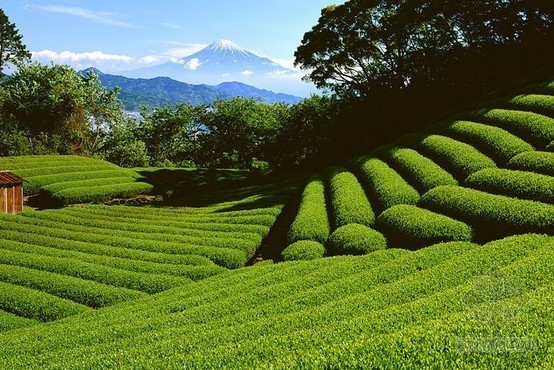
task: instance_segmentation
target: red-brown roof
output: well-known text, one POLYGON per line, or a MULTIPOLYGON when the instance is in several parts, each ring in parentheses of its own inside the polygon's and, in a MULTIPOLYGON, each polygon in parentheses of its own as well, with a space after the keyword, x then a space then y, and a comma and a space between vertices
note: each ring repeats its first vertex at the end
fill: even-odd
POLYGON ((24 179, 8 171, 0 171, 0 185, 18 185, 23 183, 24 179))

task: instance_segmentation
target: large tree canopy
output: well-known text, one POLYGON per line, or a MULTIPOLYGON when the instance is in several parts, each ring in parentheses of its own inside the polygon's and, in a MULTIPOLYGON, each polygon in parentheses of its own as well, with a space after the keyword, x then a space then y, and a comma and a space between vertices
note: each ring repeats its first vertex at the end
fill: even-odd
POLYGON ((415 83, 424 83, 441 78, 441 72, 447 64, 471 53, 504 45, 515 45, 550 33, 554 16, 552 0, 351 0, 339 6, 330 6, 323 9, 319 21, 304 37, 295 54, 295 63, 310 72, 307 78, 321 88, 328 88, 337 93, 352 93, 359 96, 366 96, 372 89, 379 88, 401 90, 415 83))
POLYGON ((2 9, 0 9, 0 79, 2 78, 3 74, 2 70, 6 65, 20 62, 29 59, 31 55, 22 41, 22 36, 19 32, 14 23, 11 23, 2 9))

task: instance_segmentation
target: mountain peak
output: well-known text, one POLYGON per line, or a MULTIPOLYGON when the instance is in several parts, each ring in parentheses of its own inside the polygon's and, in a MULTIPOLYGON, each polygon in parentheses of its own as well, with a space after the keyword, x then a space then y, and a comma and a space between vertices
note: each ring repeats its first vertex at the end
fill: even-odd
POLYGON ((211 44, 207 47, 208 49, 219 50, 230 50, 243 51, 244 49, 239 46, 232 41, 231 40, 221 39, 211 44))

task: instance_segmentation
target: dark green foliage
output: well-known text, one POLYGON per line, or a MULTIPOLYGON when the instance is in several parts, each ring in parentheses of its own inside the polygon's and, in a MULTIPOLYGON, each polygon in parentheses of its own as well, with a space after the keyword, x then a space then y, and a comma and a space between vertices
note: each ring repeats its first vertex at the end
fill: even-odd
POLYGON ((31 54, 28 50, 26 46, 22 41, 22 36, 14 23, 10 22, 4 10, 0 9, 0 82, 4 75, 4 69, 11 65, 18 65, 31 58, 31 54))
POLYGON ((299 207, 297 214, 288 231, 288 240, 290 244, 300 240, 308 240, 317 241, 321 243, 325 243, 329 235, 330 229, 325 198, 324 184, 320 176, 316 176, 309 181, 302 194, 299 207))
POLYGON ((328 244, 329 251, 333 254, 364 254, 387 248, 387 241, 381 233, 364 225, 356 224, 349 224, 338 228, 333 232, 329 238, 328 244))
POLYGON ((469 176, 464 183, 465 186, 473 188, 491 193, 526 199, 534 200, 549 203, 554 203, 554 177, 526 171, 503 169, 484 169, 469 176))
POLYGON ((462 222, 434 212, 411 205, 396 205, 383 212, 377 219, 376 227, 386 236, 389 243, 389 247, 398 247, 411 249, 424 247, 435 243, 451 241, 471 241, 472 237, 472 229, 466 224, 462 222))
POLYGON ((324 257, 325 251, 325 247, 320 243, 315 241, 305 240, 301 240, 291 244, 286 248, 282 251, 282 257, 285 261, 306 260, 311 260, 324 257))
POLYGON ((423 193, 437 186, 444 185, 457 185, 458 183, 454 177, 437 164, 430 159, 424 156, 412 149, 400 147, 392 147, 383 149, 381 154, 386 161, 404 178, 420 192, 423 193))
POLYGON ((460 182, 472 173, 485 168, 492 167, 496 167, 494 161, 470 145, 441 135, 428 135, 420 142, 418 146, 424 154, 433 160, 455 176, 460 182))
POLYGON ((550 152, 533 151, 529 152, 523 153, 513 158, 507 165, 508 168, 516 170, 531 171, 551 176, 554 176, 554 153, 550 152))
POLYGON ((514 134, 539 149, 543 148, 554 139, 554 119, 543 115, 531 112, 515 110, 497 109, 492 109, 481 116, 485 122, 502 128, 514 134))
POLYGON ((501 128, 468 121, 456 121, 449 125, 446 132, 454 138, 467 143, 473 146, 486 155, 495 160, 498 165, 504 165, 514 156, 523 152, 534 150, 532 146, 518 137, 501 128))
POLYGON ((512 105, 518 109, 531 111, 549 116, 554 118, 554 95, 549 95, 527 94, 525 95, 520 95, 510 100, 509 104, 512 105))
POLYGON ((554 152, 554 141, 553 141, 544 149, 547 151, 554 152))
POLYGON ((554 233, 554 205, 529 200, 525 200, 499 195, 491 194, 477 190, 462 187, 446 186, 439 186, 423 195, 418 205, 436 212, 444 214, 467 223, 473 227, 477 236, 485 239, 528 232, 554 233))
POLYGON ((335 228, 349 224, 354 223, 370 226, 374 223, 375 219, 374 213, 363 189, 354 174, 341 167, 335 167, 329 170, 328 177, 328 191, 335 228))
POLYGON ((394 170, 388 166, 385 162, 373 157, 366 156, 356 159, 353 163, 354 169, 359 175, 360 180, 365 190, 376 209, 381 212, 394 205, 399 204, 415 204, 419 199, 419 193, 410 185, 394 170))

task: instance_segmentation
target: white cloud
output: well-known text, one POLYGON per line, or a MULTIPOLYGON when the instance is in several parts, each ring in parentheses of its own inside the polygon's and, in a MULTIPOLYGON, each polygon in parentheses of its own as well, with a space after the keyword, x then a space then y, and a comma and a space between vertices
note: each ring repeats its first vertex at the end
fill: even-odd
POLYGON ((65 14, 87 19, 103 24, 122 27, 131 27, 131 24, 120 20, 117 13, 111 12, 106 12, 96 11, 88 9, 83 8, 66 6, 60 5, 47 5, 45 6, 31 6, 33 7, 47 12, 65 14))
POLYGON ((157 58, 148 56, 138 59, 127 55, 113 54, 105 53, 101 51, 83 52, 79 53, 70 51, 66 51, 58 52, 46 49, 47 50, 35 51, 32 52, 33 59, 44 63, 53 62, 57 64, 66 64, 71 66, 78 70, 84 69, 90 67, 94 67, 104 72, 109 73, 134 69, 147 65, 154 62, 157 58))
POLYGON ((118 62, 129 63, 134 61, 134 58, 126 55, 111 54, 107 54, 100 51, 77 53, 69 51, 57 52, 46 49, 41 51, 33 52, 32 53, 33 58, 41 60, 46 60, 61 64, 68 63, 88 61, 93 62, 118 62))
POLYGON ((201 63, 198 58, 193 58, 184 65, 191 70, 196 70, 201 64, 201 63))
POLYGON ((242 75, 247 76, 253 75, 251 74, 255 73, 249 70, 245 70, 239 73, 242 75))

